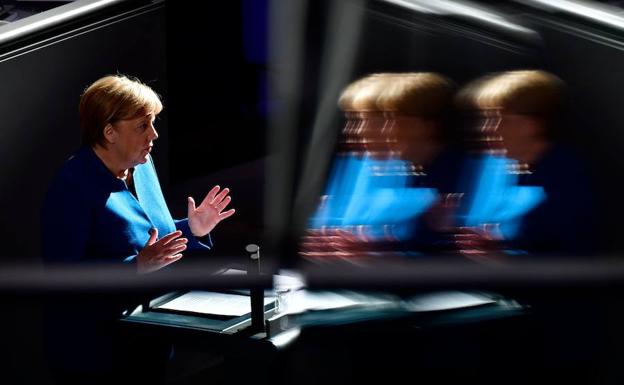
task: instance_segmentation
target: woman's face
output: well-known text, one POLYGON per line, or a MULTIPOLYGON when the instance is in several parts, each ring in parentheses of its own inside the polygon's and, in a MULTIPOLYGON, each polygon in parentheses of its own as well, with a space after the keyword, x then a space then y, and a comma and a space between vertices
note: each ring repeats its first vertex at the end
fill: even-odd
POLYGON ((407 159, 422 165, 430 163, 435 155, 436 149, 440 142, 437 132, 440 128, 436 126, 435 122, 418 116, 406 115, 395 115, 388 121, 397 143, 396 147, 403 155, 407 159))
POLYGON ((488 149, 493 149, 502 150, 508 157, 522 161, 536 143, 544 140, 544 129, 538 120, 528 115, 506 112, 499 109, 484 110, 484 121, 480 129, 482 142, 488 142, 488 149))
POLYGON ((129 168, 146 163, 153 146, 153 141, 157 139, 158 135, 154 126, 155 114, 151 113, 134 118, 118 121, 112 124, 115 135, 113 143, 110 144, 110 148, 119 163, 124 165, 129 168))

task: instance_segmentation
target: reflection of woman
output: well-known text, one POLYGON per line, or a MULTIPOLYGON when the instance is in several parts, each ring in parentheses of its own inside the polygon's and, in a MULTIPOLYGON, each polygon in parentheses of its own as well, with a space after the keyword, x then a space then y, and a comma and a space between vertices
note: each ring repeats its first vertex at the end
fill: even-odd
MULTIPOLYGON (((222 220, 234 214, 234 210, 223 211, 230 201, 227 189, 213 188, 197 208, 192 197, 188 198, 188 218, 174 222, 167 208, 150 155, 154 140, 159 138, 154 126, 154 119, 162 109, 162 104, 153 90, 138 81, 117 75, 101 78, 86 89, 80 100, 80 117, 84 147, 65 163, 52 183, 44 204, 42 216, 44 258, 46 262, 117 262, 135 266, 139 274, 157 270, 180 259, 185 249, 209 249, 211 245, 209 233, 222 220)), ((48 346, 60 348, 53 352, 53 358, 62 361, 66 355, 71 365, 87 372, 95 361, 101 361, 102 346, 111 348, 107 334, 106 319, 113 320, 120 314, 110 309, 104 311, 100 308, 71 330, 73 336, 65 339, 58 329, 68 331, 72 322, 79 323, 77 319, 62 320, 54 332, 59 337, 48 346), (102 326, 84 325, 92 315, 102 326)), ((45 326, 55 325, 53 320, 45 326)))
POLYGON ((468 170, 474 174, 466 191, 466 223, 471 227, 480 226, 484 229, 462 229, 467 233, 460 236, 460 246, 465 248, 462 252, 477 259, 486 258, 497 250, 505 249, 504 255, 527 254, 549 256, 589 256, 596 248, 594 204, 591 182, 584 165, 575 152, 553 139, 556 115, 562 103, 563 93, 563 82, 548 72, 535 70, 505 72, 481 79, 472 84, 466 95, 471 95, 474 106, 478 108, 483 120, 477 131, 483 153, 468 170))

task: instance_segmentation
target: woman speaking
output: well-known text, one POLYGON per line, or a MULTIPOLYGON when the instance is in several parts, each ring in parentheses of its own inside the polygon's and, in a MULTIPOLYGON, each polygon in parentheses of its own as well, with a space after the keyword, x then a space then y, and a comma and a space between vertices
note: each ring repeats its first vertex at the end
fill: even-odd
MULTIPOLYGON (((230 202, 229 190, 215 186, 197 207, 192 197, 188 197, 188 218, 173 220, 165 202, 150 153, 158 136, 153 122, 163 108, 159 97, 152 89, 138 81, 119 75, 105 76, 92 84, 82 93, 79 109, 83 147, 65 162, 51 184, 42 211, 42 237, 45 263, 67 262, 71 263, 94 262, 121 263, 136 266, 136 271, 141 274, 152 272, 179 260, 185 250, 208 250, 212 246, 209 234, 219 222, 234 214, 234 209, 224 211, 230 202)), ((100 307, 69 316, 56 308, 46 320, 47 346, 53 372, 65 382, 81 382, 95 379, 105 381, 105 377, 117 371, 122 356, 128 352, 126 342, 115 339, 112 326, 120 314, 108 307, 100 307)), ((137 363, 141 357, 131 357, 131 362, 137 363)))

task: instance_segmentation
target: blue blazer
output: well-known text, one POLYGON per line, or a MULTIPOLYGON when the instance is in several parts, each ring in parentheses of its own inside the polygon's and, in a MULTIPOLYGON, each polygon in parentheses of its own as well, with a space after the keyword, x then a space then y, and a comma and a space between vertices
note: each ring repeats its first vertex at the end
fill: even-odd
POLYGON ((42 238, 44 262, 116 262, 133 263, 137 255, 143 248, 149 238, 149 230, 156 227, 160 237, 179 229, 188 240, 188 250, 209 250, 212 244, 209 236, 198 239, 193 236, 189 228, 187 219, 174 220, 169 212, 160 187, 154 165, 151 156, 147 163, 136 166, 132 175, 137 198, 130 191, 125 182, 115 177, 98 157, 90 147, 83 147, 72 157, 66 161, 54 179, 44 202, 42 216, 42 238))

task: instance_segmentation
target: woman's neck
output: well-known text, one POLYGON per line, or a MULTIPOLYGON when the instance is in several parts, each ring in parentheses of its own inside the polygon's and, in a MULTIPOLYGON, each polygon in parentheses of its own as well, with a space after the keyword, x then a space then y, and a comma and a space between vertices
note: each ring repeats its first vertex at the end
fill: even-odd
POLYGON ((102 161, 108 170, 116 177, 120 179, 125 179, 128 174, 128 168, 123 166, 119 162, 115 160, 110 151, 103 147, 104 146, 96 145, 92 148, 98 158, 102 161))

